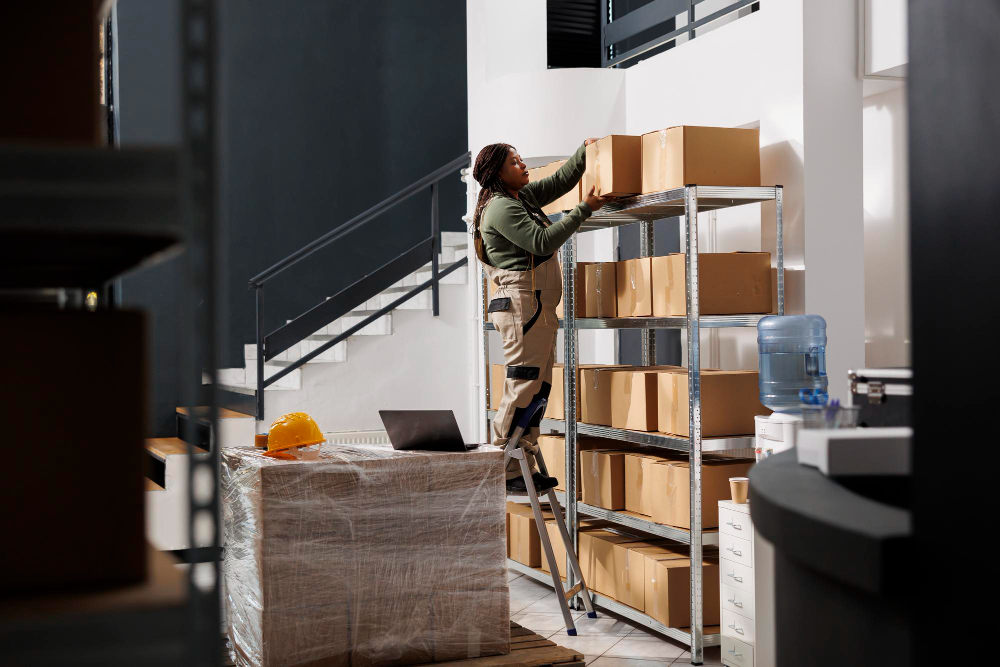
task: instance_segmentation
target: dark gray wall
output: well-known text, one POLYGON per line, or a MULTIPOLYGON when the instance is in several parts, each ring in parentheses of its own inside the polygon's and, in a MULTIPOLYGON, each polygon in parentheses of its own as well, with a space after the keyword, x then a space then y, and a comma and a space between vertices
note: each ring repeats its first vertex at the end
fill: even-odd
MULTIPOLYGON (((223 3, 220 75, 221 234, 227 254, 221 298, 228 310, 224 366, 243 366, 243 344, 254 341, 254 303, 247 279, 302 246, 467 150, 467 113, 465 4, 462 0, 353 2, 322 0, 301 0, 293 4, 259 0, 223 3)), ((177 1, 150 3, 123 3, 119 8, 120 111, 122 144, 175 143, 179 139, 177 1)), ((288 271, 265 288, 266 330, 272 330, 412 246, 430 233, 429 194, 416 197, 362 230, 288 271)), ((177 273, 170 263, 123 280, 123 302, 148 307, 154 314, 154 422, 160 432, 168 428, 173 406, 170 362, 176 359, 175 329, 168 319, 176 305, 177 273)), ((464 186, 456 175, 441 182, 441 224, 443 230, 463 230, 464 186)))

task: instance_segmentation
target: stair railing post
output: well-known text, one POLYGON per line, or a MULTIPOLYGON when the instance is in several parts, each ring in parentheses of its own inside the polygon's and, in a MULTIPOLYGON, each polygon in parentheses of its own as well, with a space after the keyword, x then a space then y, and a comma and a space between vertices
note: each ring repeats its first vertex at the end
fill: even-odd
POLYGON ((259 421, 264 419, 264 350, 263 285, 255 284, 256 310, 256 385, 255 408, 255 419, 259 421))
POLYGON ((432 256, 431 260, 432 268, 432 310, 433 316, 439 316, 439 255, 441 248, 439 221, 438 188, 438 183, 434 182, 431 186, 431 215, 432 237, 432 256))

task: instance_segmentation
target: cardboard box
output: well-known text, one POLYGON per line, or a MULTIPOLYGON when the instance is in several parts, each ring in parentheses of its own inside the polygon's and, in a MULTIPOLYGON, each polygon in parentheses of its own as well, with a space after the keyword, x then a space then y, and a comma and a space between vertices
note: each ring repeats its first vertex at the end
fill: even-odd
POLYGON ((618 575, 615 567, 614 550, 615 544, 634 542, 635 538, 616 534, 606 530, 596 529, 597 530, 581 531, 578 536, 580 562, 584 577, 589 588, 614 599, 618 599, 617 583, 618 575))
POLYGON ((594 450, 581 451, 581 461, 580 470, 581 474, 580 485, 582 492, 582 501, 586 504, 612 510, 625 510, 624 475, 624 460, 625 450, 594 450))
POLYGON ((651 258, 647 257, 619 261, 616 268, 617 312, 619 317, 648 317, 653 315, 653 297, 651 275, 651 258))
POLYGON ((586 264, 584 272, 584 317, 591 318, 609 318, 617 316, 617 296, 616 275, 617 271, 615 262, 595 262, 586 264))
MULTIPOLYGON (((702 437, 716 437, 754 434, 754 416, 770 414, 770 410, 759 402, 758 370, 740 370, 730 371, 701 369, 702 437)), ((658 425, 659 431, 689 437, 689 423, 688 378, 686 369, 661 373, 657 377, 658 425)))
MULTIPOLYGON (((772 308, 770 253, 748 252, 731 253, 699 253, 699 306, 701 315, 718 315, 760 313, 770 313, 772 308)), ((653 317, 687 316, 685 254, 672 254, 667 256, 655 257, 651 259, 652 313, 653 317)))
POLYGON ((622 367, 612 366, 596 366, 589 368, 581 368, 578 385, 580 400, 580 419, 583 423, 611 426, 612 420, 612 392, 611 383, 613 370, 622 367))
POLYGON ((12 596, 50 591, 63 592, 138 584, 146 579, 148 568, 144 476, 147 397, 147 316, 136 311, 31 311, 9 307, 0 313, 0 339, 7 353, 0 357, 0 371, 7 382, 4 394, 4 432, 8 443, 0 473, 0 496, 6 509, 0 516, 0 531, 8 547, 0 550, 0 595, 12 596), (83 549, 78 545, 104 545, 83 549))
MULTIPOLYGON (((540 435, 537 444, 545 461, 549 475, 557 478, 560 482, 554 489, 565 492, 565 473, 566 455, 564 435, 540 435)), ((609 440, 584 436, 578 436, 577 447, 577 482, 576 486, 578 499, 582 498, 580 452, 601 448, 618 447, 621 443, 609 440)))
POLYGON ((652 464, 666 462, 683 460, 683 456, 679 454, 673 456, 661 454, 652 454, 645 452, 628 452, 625 457, 625 511, 651 516, 654 490, 652 482, 646 483, 650 478, 649 468, 652 464))
MULTIPOLYGON (((550 395, 544 417, 554 419, 564 419, 565 414, 564 407, 564 374, 565 370, 563 364, 554 364, 550 395)), ((582 409, 581 390, 582 378, 581 369, 600 369, 619 368, 623 366, 595 364, 579 364, 577 368, 577 421, 582 420, 582 409)))
POLYGON ((582 177, 568 192, 547 207, 547 209, 542 209, 548 214, 572 210, 581 202, 583 197, 582 184, 582 177))
MULTIPOLYGON (((100 47, 98 27, 102 18, 101 11, 107 3, 96 0, 56 0, 52 2, 4 2, 3 24, 17 28, 0 41, 0 56, 7 65, 4 70, 4 88, 12 94, 0 108, 0 145, 21 144, 59 146, 99 146, 108 121, 100 102, 100 47)), ((144 545, 139 544, 140 558, 144 558, 144 545)))
MULTIPOLYGON (((546 522, 546 528, 558 567, 560 573, 560 577, 565 581, 566 567, 566 550, 565 545, 562 540, 557 526, 554 520, 546 522)), ((579 532, 602 529, 612 525, 610 522, 603 520, 579 520, 579 532)), ((547 559, 543 552, 541 569, 547 573, 552 573, 547 559)))
POLYGON ((651 193, 682 187, 690 184, 728 186, 760 186, 760 170, 759 129, 749 129, 686 126, 678 126, 641 135, 641 193, 651 193))
POLYGON ((250 448, 229 448, 222 452, 222 496, 225 502, 226 583, 230 641, 241 655, 258 655, 262 664, 398 665, 503 653, 509 651, 509 595, 505 577, 502 514, 504 506, 503 459, 497 450, 456 453, 434 452, 397 452, 384 445, 353 445, 347 448, 327 444, 316 460, 291 462, 268 458, 250 448), (455 502, 460 497, 476 498, 467 502, 455 502), (304 621, 302 608, 310 609, 304 621))
MULTIPOLYGON (((509 557, 514 560, 530 567, 539 567, 542 561, 541 552, 541 545, 532 510, 530 506, 512 502, 507 502, 507 508, 510 524, 509 557)), ((553 515, 545 506, 542 513, 545 520, 552 519, 553 515)))
MULTIPOLYGON (((688 461, 654 462, 648 468, 648 481, 653 484, 651 515, 653 522, 690 529, 690 470, 688 461)), ((729 477, 746 476, 753 463, 746 461, 705 461, 702 465, 701 497, 702 501, 702 528, 718 527, 718 501, 730 498, 729 477)))
POLYGON ((641 153, 642 147, 641 137, 625 135, 609 135, 587 146, 586 151, 587 166, 583 178, 583 195, 588 194, 592 186, 596 186, 596 194, 604 196, 623 197, 641 193, 642 183, 641 171, 642 163, 641 153))
MULTIPOLYGON (((656 620, 670 627, 688 627, 691 621, 690 612, 690 559, 671 554, 660 557, 655 554, 646 554, 644 562, 644 596, 645 612, 656 620)), ((705 626, 718 625, 720 613, 719 575, 718 560, 706 558, 703 562, 703 622, 705 626)))
POLYGON ((611 427, 616 428, 643 431, 657 431, 658 403, 657 399, 658 375, 663 369, 660 367, 618 369, 611 372, 611 392, 612 404, 611 427))
POLYGON ((490 392, 490 410, 498 410, 502 398, 506 376, 506 366, 502 364, 491 364, 490 392))
POLYGON ((653 540, 647 541, 638 540, 614 544, 614 569, 617 577, 616 586, 617 600, 639 611, 645 611, 645 577, 644 572, 645 552, 650 551, 663 552, 669 547, 670 543, 664 540, 653 540))

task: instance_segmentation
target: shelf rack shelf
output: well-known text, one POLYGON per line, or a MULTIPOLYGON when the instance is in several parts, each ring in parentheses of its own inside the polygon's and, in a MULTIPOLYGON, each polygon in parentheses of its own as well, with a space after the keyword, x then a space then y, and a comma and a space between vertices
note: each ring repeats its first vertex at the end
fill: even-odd
MULTIPOLYGON (((648 432, 620 429, 599 425, 577 422, 576 427, 578 435, 606 438, 643 446, 660 448, 683 452, 690 452, 690 438, 656 432, 648 432)), ((702 438, 702 452, 729 452, 747 450, 753 448, 754 436, 732 436, 721 438, 702 438)), ((541 430, 565 433, 565 420, 543 419, 540 424, 541 430)), ((490 409, 486 415, 491 419, 495 416, 496 412, 490 409)))
MULTIPOLYGON (((604 518, 618 525, 650 532, 691 545, 691 627, 686 631, 664 627, 642 613, 595 593, 595 604, 690 646, 691 663, 703 663, 703 647, 719 643, 718 634, 705 634, 703 623, 703 546, 717 544, 717 534, 702 532, 701 471, 703 452, 750 450, 752 437, 704 439, 701 432, 701 389, 700 328, 754 327, 763 315, 701 316, 697 286, 699 274, 697 213, 774 200, 775 206, 778 315, 784 315, 784 270, 782 213, 783 186, 763 187, 686 186, 665 191, 625 198, 603 205, 580 229, 581 233, 629 224, 640 224, 640 256, 653 256, 654 220, 681 216, 684 240, 687 317, 655 318, 575 318, 576 236, 571 237, 560 251, 563 273, 563 310, 566 314, 560 325, 567 333, 564 337, 564 404, 569 415, 577 412, 577 331, 584 329, 641 329, 643 366, 655 365, 655 328, 682 329, 686 331, 689 390, 689 437, 685 438, 656 433, 645 433, 559 420, 542 420, 541 428, 560 430, 565 434, 566 448, 565 493, 562 497, 570 536, 578 549, 578 513, 604 518), (577 435, 592 435, 631 443, 687 452, 691 471, 690 506, 690 531, 682 531, 643 520, 625 513, 609 511, 579 503, 576 498, 577 435)), ((483 383, 486 407, 489 403, 489 332, 494 327, 483 318, 488 294, 485 272, 480 268, 480 315, 483 325, 483 383)), ((575 585, 571 572, 567 584, 575 585)))
MULTIPOLYGON (((690 646, 691 642, 691 636, 690 629, 678 628, 672 628, 664 625, 646 614, 606 596, 592 591, 593 603, 598 607, 632 621, 664 636, 669 637, 690 646)), ((524 575, 550 587, 552 586, 552 579, 550 574, 538 569, 527 566, 508 558, 508 568, 524 575)), ((719 646, 721 641, 721 636, 716 627, 716 631, 703 636, 703 646, 719 646)))

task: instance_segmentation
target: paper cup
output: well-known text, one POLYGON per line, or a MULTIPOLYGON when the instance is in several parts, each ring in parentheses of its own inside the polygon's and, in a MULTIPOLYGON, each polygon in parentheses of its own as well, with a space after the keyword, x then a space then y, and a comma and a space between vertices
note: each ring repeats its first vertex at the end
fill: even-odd
POLYGON ((749 478, 745 477, 733 477, 729 479, 731 494, 731 498, 734 503, 739 504, 745 504, 748 502, 749 478))

